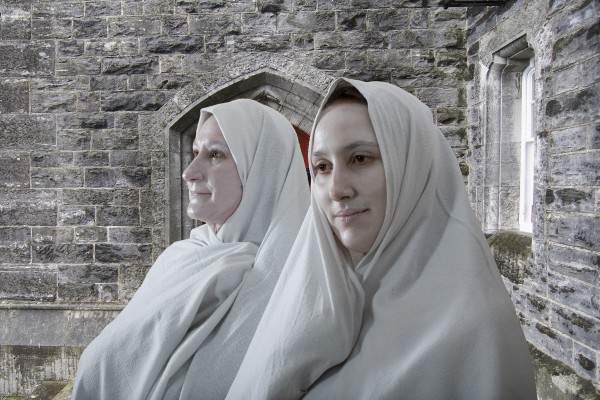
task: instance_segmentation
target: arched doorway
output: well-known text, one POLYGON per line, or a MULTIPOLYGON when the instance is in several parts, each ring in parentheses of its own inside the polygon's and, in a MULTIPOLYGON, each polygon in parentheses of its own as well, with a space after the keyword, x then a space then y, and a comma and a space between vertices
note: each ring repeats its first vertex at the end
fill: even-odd
MULTIPOLYGON (((163 247, 177 240, 187 237, 194 224, 185 211, 188 203, 187 190, 181 179, 181 174, 192 158, 192 145, 201 108, 239 98, 250 98, 272 107, 284 115, 295 126, 306 165, 309 134, 314 118, 327 87, 334 78, 316 69, 285 59, 272 63, 261 59, 256 61, 256 68, 249 72, 235 65, 226 66, 212 75, 203 76, 203 80, 190 83, 145 123, 142 129, 144 133, 161 131, 165 133, 165 179, 157 179, 153 187, 153 192, 157 200, 154 204, 160 204, 160 192, 164 193, 162 204, 167 204, 163 211, 166 224, 164 231, 157 230, 155 244, 163 242, 163 247), (224 77, 223 70, 232 71, 246 71, 237 77, 224 77), (279 65, 285 68, 284 72, 273 69, 270 65, 279 65)), ((238 61, 247 69, 249 60, 238 61)), ((161 211, 158 206, 154 213, 158 216, 161 211)), ((155 137, 147 139, 156 142, 155 137)))

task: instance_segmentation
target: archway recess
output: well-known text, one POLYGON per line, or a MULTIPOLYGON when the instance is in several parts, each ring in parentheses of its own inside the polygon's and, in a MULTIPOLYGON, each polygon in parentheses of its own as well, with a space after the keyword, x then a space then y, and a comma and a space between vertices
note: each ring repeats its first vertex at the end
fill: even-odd
POLYGON ((329 85, 334 78, 317 69, 277 55, 267 57, 247 57, 239 59, 214 71, 200 75, 198 79, 187 85, 155 113, 140 121, 140 136, 147 135, 140 141, 154 148, 164 148, 165 175, 152 180, 152 188, 154 218, 158 226, 164 221, 165 230, 155 232, 154 243, 161 248, 177 240, 187 237, 195 222, 188 218, 185 212, 187 205, 187 191, 181 180, 182 171, 190 161, 192 155, 191 148, 200 112, 203 107, 233 100, 239 98, 251 98, 269 106, 282 113, 298 131, 309 133, 319 105, 329 85))

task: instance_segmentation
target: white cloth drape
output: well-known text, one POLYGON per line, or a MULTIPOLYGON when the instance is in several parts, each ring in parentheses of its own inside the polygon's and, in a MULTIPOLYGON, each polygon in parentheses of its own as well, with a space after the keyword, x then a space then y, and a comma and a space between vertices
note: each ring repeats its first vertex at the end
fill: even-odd
POLYGON ((73 394, 73 400, 204 399, 224 398, 239 366, 277 280, 308 207, 309 193, 304 165, 293 127, 283 116, 270 108, 252 100, 242 99, 202 109, 199 127, 211 115, 215 116, 233 156, 243 185, 242 199, 237 209, 227 220, 216 235, 206 224, 192 230, 190 239, 179 241, 168 247, 158 258, 135 295, 125 308, 85 350, 80 361, 73 394))
POLYGON ((353 85, 366 99, 383 160, 387 185, 386 217, 378 237, 369 253, 354 268, 350 257, 336 240, 324 214, 312 195, 311 206, 250 346, 227 397, 231 400, 250 399, 447 399, 536 399, 534 379, 527 345, 512 304, 480 227, 470 207, 456 159, 446 140, 433 122, 430 110, 412 95, 391 84, 340 79, 334 82, 325 100, 338 85, 353 85))

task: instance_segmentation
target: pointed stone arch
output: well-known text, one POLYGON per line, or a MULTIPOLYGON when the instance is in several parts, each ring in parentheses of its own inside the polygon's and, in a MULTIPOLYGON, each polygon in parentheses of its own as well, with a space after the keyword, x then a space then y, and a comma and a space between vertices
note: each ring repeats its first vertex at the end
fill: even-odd
POLYGON ((326 73, 317 69, 277 55, 267 57, 263 55, 259 57, 246 57, 238 59, 229 64, 210 72, 200 74, 197 79, 182 89, 159 110, 151 115, 144 116, 140 121, 140 142, 144 146, 162 151, 162 155, 156 153, 156 161, 164 164, 164 176, 160 176, 160 168, 153 168, 153 181, 147 207, 156 226, 164 225, 164 229, 154 229, 154 259, 166 245, 186 237, 193 226, 193 221, 187 217, 185 210, 187 206, 187 191, 182 183, 181 176, 184 168, 191 161, 191 147, 201 108, 239 98, 250 98, 261 102, 277 110, 287 117, 294 127, 304 132, 309 132, 320 103, 329 85, 334 78, 326 73))

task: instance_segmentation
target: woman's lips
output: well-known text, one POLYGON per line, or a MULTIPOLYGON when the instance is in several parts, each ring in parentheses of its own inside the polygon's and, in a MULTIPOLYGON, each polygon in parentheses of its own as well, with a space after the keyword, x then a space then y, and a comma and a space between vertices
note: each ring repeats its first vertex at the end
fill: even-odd
POLYGON ((347 210, 341 211, 335 214, 335 218, 341 222, 343 223, 347 223, 352 222, 357 219, 359 218, 368 212, 368 209, 360 209, 358 210, 347 210))

